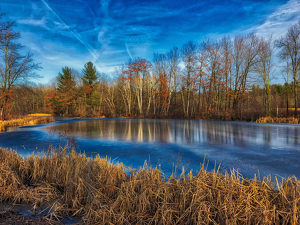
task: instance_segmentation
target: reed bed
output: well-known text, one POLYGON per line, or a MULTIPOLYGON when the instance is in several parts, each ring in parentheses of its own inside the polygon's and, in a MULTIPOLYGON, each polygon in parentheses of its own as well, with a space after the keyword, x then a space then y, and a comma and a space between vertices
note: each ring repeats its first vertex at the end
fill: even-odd
POLYGON ((299 122, 298 118, 290 117, 286 118, 272 117, 262 117, 258 119, 257 118, 256 123, 285 123, 294 124, 298 124, 299 122))
POLYGON ((97 156, 92 159, 65 147, 58 150, 52 150, 42 156, 32 155, 26 159, 19 156, 15 151, 0 148, 0 202, 8 204, 18 204, 22 203, 31 204, 33 213, 38 207, 48 205, 48 214, 46 218, 51 222, 62 219, 67 216, 81 218, 82 223, 87 224, 300 224, 300 182, 294 177, 287 178, 281 184, 271 182, 270 177, 266 177, 262 180, 252 179, 254 180, 243 179, 240 174, 233 170, 229 173, 222 174, 217 170, 208 172, 202 167, 199 173, 194 176, 191 172, 187 174, 182 173, 178 179, 172 175, 168 178, 160 170, 146 166, 138 170, 132 170, 121 164, 113 164, 107 159, 97 156))
POLYGON ((43 124, 53 122, 55 121, 53 117, 51 116, 44 117, 40 116, 27 116, 21 118, 9 120, 4 121, 0 121, 0 132, 2 132, 6 131, 7 127, 19 126, 30 125, 43 124))

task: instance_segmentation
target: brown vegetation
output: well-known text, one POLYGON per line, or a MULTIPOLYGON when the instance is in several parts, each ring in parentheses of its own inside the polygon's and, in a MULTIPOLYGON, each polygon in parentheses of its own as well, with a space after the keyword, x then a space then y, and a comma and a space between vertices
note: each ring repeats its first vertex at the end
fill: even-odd
POLYGON ((8 120, 4 121, 0 121, 0 132, 6 131, 7 127, 22 126, 26 125, 30 125, 43 124, 53 122, 55 121, 53 117, 51 116, 41 117, 43 116, 38 116, 34 115, 36 116, 28 116, 21 118, 8 120))
POLYGON ((83 223, 90 224, 222 224, 300 224, 300 183, 294 176, 274 185, 268 176, 261 181, 256 179, 252 180, 244 179, 233 169, 230 174, 222 174, 217 171, 207 172, 203 167, 195 177, 191 172, 186 175, 183 173, 180 178, 167 177, 155 168, 145 167, 137 171, 125 167, 121 164, 114 165, 107 160, 97 156, 93 159, 87 157, 83 154, 78 154, 73 150, 67 153, 67 146, 59 151, 52 150, 43 156, 31 156, 25 159, 18 156, 16 152, 0 148, 0 203, 32 203, 33 211, 42 205, 49 204, 47 219, 58 220, 66 216, 80 217, 83 223))
POLYGON ((26 116, 41 116, 46 117, 44 116, 48 117, 51 117, 52 115, 51 114, 41 113, 35 113, 33 114, 29 114, 26 116))
POLYGON ((299 122, 300 121, 296 118, 292 117, 285 118, 271 117, 270 117, 262 117, 258 119, 257 118, 256 123, 281 123, 298 124, 299 122))

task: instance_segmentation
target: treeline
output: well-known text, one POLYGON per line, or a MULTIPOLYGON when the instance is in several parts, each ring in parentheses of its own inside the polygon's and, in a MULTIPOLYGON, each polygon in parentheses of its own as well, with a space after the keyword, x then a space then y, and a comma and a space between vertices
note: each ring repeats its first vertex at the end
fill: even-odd
MULTIPOLYGON (((45 96, 44 103, 40 102, 40 106, 45 106, 39 110, 62 116, 78 116, 133 117, 142 118, 146 117, 151 118, 197 118, 210 119, 233 120, 255 120, 262 116, 268 115, 266 108, 266 96, 265 89, 257 85, 252 85, 245 92, 242 99, 237 99, 243 103, 242 108, 234 108, 234 96, 227 96, 225 90, 214 93, 198 92, 192 91, 189 93, 185 89, 175 90, 170 93, 166 85, 170 85, 164 77, 147 76, 143 77, 129 78, 123 75, 112 81, 108 81, 104 79, 98 79, 91 83, 85 84, 74 76, 70 81, 64 78, 62 83, 58 82, 56 87, 48 88, 40 94, 45 96), (133 82, 129 79, 140 79, 133 82), (190 97, 186 96, 190 93, 190 97)), ((294 100, 291 96, 293 92, 293 84, 284 83, 284 85, 278 84, 270 85, 271 107, 271 114, 275 116, 285 117, 294 115, 294 109, 288 108, 292 105, 294 100)), ((66 67, 62 71, 73 71, 66 67)))
MULTIPOLYGON (((75 88, 77 91, 74 99, 75 105, 65 103, 65 104, 57 102, 54 101, 50 103, 49 98, 53 92, 55 93, 59 92, 52 86, 48 86, 42 85, 38 86, 34 85, 26 85, 16 86, 12 89, 15 96, 11 106, 11 111, 16 115, 24 115, 37 112, 42 113, 53 113, 54 115, 75 116, 95 116, 118 117, 123 117, 128 116, 126 110, 125 106, 122 105, 124 100, 119 90, 115 87, 113 88, 115 93, 104 92, 107 90, 109 82, 105 81, 97 82, 97 84, 93 97, 93 102, 92 106, 85 105, 85 94, 82 86, 78 85, 75 88), (107 98, 112 94, 113 94, 113 104, 115 107, 113 114, 107 98), (69 110, 68 114, 63 110, 69 110)), ((255 120, 260 117, 266 115, 264 107, 265 100, 264 95, 264 89, 257 85, 253 85, 247 94, 248 94, 245 111, 248 114, 243 117, 244 120, 255 120)), ((277 106, 279 110, 277 115, 280 117, 287 117, 287 97, 292 95, 293 84, 283 84, 285 85, 278 84, 270 85, 272 100, 272 112, 275 117, 277 114, 277 106)), ((159 118, 184 118, 184 117, 181 107, 180 93, 177 93, 177 99, 172 99, 172 105, 167 116, 156 114, 155 116, 151 111, 148 117, 159 118)), ((135 105, 132 109, 131 117, 137 117, 137 109, 135 105)), ((228 112, 224 117, 218 119, 233 119, 228 112)), ((294 109, 290 108, 289 112, 289 116, 294 116, 294 109)), ((288 101, 290 106, 293 104, 293 98, 289 97, 288 101)), ((205 119, 210 119, 207 117, 201 117, 205 119)))
MULTIPOLYGON (((262 38, 255 34, 244 35, 233 38, 225 37, 220 40, 206 39, 198 43, 190 42, 186 43, 180 47, 175 47, 164 54, 154 53, 152 62, 145 59, 137 58, 117 67, 111 79, 103 74, 98 73, 92 62, 86 63, 81 73, 65 66, 57 77, 55 84, 36 87, 31 87, 19 85, 11 85, 9 89, 2 85, 1 108, 7 115, 37 112, 50 112, 56 115, 69 116, 90 116, 154 118, 194 118, 232 120, 254 120, 261 116, 286 116, 297 115, 300 62, 300 21, 291 27, 282 38, 275 40, 271 38, 262 38), (284 76, 286 83, 282 85, 270 85, 271 78, 279 75, 284 76), (283 66, 279 68, 274 66, 279 57, 283 66)), ((28 71, 38 67, 35 63, 28 71)))

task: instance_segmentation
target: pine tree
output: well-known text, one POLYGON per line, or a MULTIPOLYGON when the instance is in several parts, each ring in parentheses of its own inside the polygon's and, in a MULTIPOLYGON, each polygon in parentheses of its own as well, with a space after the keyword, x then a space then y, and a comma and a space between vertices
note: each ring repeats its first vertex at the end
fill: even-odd
POLYGON ((92 62, 89 62, 84 65, 83 74, 82 80, 84 85, 84 91, 86 99, 86 111, 88 115, 92 115, 93 113, 93 107, 91 106, 95 106, 95 101, 96 97, 94 91, 97 78, 98 80, 98 75, 95 67, 92 62))
POLYGON ((89 62, 84 65, 83 74, 82 81, 83 79, 83 84, 85 85, 89 85, 93 86, 94 85, 96 80, 98 79, 98 75, 95 67, 92 62, 89 62))
POLYGON ((59 113, 62 114, 69 115, 73 113, 73 108, 75 107, 76 97, 76 93, 75 86, 76 88, 76 83, 72 74, 72 69, 67 67, 63 67, 65 68, 62 68, 62 73, 59 73, 58 76, 57 81, 58 79, 57 89, 58 93, 57 94, 57 104, 59 113))
POLYGON ((67 89, 73 86, 75 82, 73 77, 72 74, 72 69, 68 67, 64 67, 63 69, 62 67, 62 73, 59 73, 58 76, 58 83, 57 88, 58 90, 62 90, 67 89))

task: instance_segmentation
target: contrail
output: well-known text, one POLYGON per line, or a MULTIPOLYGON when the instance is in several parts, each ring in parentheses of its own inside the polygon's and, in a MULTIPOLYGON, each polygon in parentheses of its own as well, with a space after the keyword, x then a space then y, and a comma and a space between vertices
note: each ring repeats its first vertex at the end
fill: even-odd
POLYGON ((50 11, 59 19, 72 34, 80 41, 91 54, 96 60, 96 61, 94 62, 99 61, 103 68, 104 66, 105 70, 106 68, 96 55, 92 52, 84 42, 75 34, 63 20, 59 17, 57 13, 55 13, 53 9, 43 0, 41 0, 50 11))
POLYGON ((126 49, 129 56, 130 56, 131 60, 133 60, 131 53, 130 54, 126 41, 125 43, 126 49))

